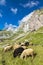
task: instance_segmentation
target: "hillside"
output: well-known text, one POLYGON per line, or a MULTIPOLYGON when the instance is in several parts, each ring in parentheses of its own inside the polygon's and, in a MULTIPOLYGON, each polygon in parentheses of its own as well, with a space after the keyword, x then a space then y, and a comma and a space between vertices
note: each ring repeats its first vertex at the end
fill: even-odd
POLYGON ((27 34, 23 37, 16 40, 14 41, 17 42, 25 42, 23 41, 27 40, 33 43, 34 44, 42 44, 43 46, 42 42, 43 44, 43 27, 40 28, 36 31, 31 32, 29 33, 25 33, 27 34))
POLYGON ((32 13, 32 16, 29 15, 28 17, 26 16, 26 19, 24 18, 24 19, 22 19, 21 24, 20 24, 17 29, 18 31, 16 33, 13 33, 13 31, 11 32, 11 31, 6 31, 6 30, 0 31, 0 65, 43 65, 43 9, 40 10, 37 10, 32 13), (28 40, 29 42, 32 42, 33 44, 32 46, 29 46, 27 48, 33 48, 36 54, 36 56, 34 57, 33 62, 32 60, 31 57, 29 57, 25 59, 20 59, 20 57, 17 57, 15 58, 13 57, 13 49, 10 50, 10 51, 5 52, 3 51, 3 47, 5 47, 7 44, 12 45, 16 43, 19 43, 19 42, 25 42, 25 40, 28 40), (32 27, 30 28, 30 27, 32 27), (28 17, 29 17, 29 18, 28 17), (25 20, 24 20, 25 19, 25 20), (27 19, 27 20, 26 19, 27 19), (28 25, 27 24, 28 24, 28 25), (31 25, 30 24, 31 24, 31 25), (27 29, 27 30, 26 30, 27 29))
MULTIPOLYGON (((31 61, 31 57, 27 58, 28 59, 23 59, 23 60, 18 57, 14 58, 13 55, 13 50, 12 50, 5 52, 4 52, 2 47, 0 47, 0 65, 18 65, 16 64, 21 65, 33 65, 31 64, 36 65, 43 65, 43 32, 42 34, 43 30, 43 27, 42 27, 36 31, 30 33, 26 33, 28 34, 24 36, 24 37, 16 39, 14 42, 14 43, 17 42, 15 43, 24 42, 26 39, 36 45, 31 46, 28 46, 28 48, 33 48, 34 50, 37 54, 33 60, 34 61, 31 61)), ((11 44, 11 43, 10 42, 10 44, 11 44)))

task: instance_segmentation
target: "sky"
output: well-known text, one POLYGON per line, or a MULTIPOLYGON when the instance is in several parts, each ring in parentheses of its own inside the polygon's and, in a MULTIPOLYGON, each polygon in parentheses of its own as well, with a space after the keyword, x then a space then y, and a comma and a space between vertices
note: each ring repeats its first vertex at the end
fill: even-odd
POLYGON ((43 0, 0 0, 0 29, 1 29, 5 28, 3 27, 8 25, 16 27, 19 25, 19 21, 27 15, 35 10, 42 8, 43 8, 43 0))

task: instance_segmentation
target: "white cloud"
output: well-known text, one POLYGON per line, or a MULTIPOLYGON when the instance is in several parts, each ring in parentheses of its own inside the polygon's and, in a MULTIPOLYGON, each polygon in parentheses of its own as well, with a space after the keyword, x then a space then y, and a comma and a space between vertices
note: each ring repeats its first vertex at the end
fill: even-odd
POLYGON ((18 26, 11 24, 7 25, 10 27, 14 27, 14 28, 18 26))
POLYGON ((6 26, 4 27, 18 27, 16 25, 10 24, 7 23, 7 21, 4 25, 6 26))
POLYGON ((17 8, 13 9, 15 8, 11 8, 11 11, 15 14, 17 14, 18 9, 17 8))
POLYGON ((15 25, 9 24, 7 30, 8 31, 14 31, 17 26, 15 25))
POLYGON ((8 23, 7 22, 4 24, 5 28, 4 26, 5 30, 8 26, 8 23))
POLYGON ((5 28, 8 32, 9 30, 13 31, 17 26, 12 24, 8 24, 7 21, 4 25, 4 30, 5 28))
POLYGON ((0 13, 0 14, 1 19, 3 15, 0 13))
POLYGON ((6 0, 0 0, 0 5, 6 5, 6 0))
POLYGON ((40 3, 37 1, 31 1, 30 2, 23 4, 21 3, 19 4, 25 8, 28 7, 30 8, 38 5, 40 3))

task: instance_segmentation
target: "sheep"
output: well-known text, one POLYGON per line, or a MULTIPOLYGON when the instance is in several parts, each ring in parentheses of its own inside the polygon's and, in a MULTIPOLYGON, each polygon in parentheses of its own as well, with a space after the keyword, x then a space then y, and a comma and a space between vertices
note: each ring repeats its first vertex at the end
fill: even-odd
POLYGON ((21 46, 22 48, 27 49, 27 47, 25 46, 21 46))
POLYGON ((21 43, 21 46, 25 46, 25 44, 23 43, 21 43))
POLYGON ((4 52, 8 51, 8 50, 12 49, 12 45, 10 46, 8 46, 4 47, 4 52))
POLYGON ((26 46, 23 46, 16 44, 14 45, 13 46, 13 50, 17 49, 17 48, 21 47, 25 49, 26 49, 26 46))
POLYGON ((20 48, 16 48, 13 53, 13 56, 16 57, 20 55, 23 51, 25 49, 22 47, 18 47, 20 48))
POLYGON ((26 45, 24 46, 26 46, 30 45, 29 44, 28 40, 27 42, 26 40, 24 44, 26 45))
POLYGON ((15 50, 15 49, 20 47, 20 45, 16 44, 14 45, 13 46, 13 50, 15 50))
POLYGON ((21 43, 21 46, 28 46, 29 44, 29 43, 26 39, 24 43, 21 43))
POLYGON ((25 58, 26 60, 26 57, 31 55, 33 60, 34 50, 30 48, 29 49, 25 49, 22 53, 20 57, 21 59, 25 58))
POLYGON ((34 44, 31 42, 29 42, 29 45, 32 46, 34 44))

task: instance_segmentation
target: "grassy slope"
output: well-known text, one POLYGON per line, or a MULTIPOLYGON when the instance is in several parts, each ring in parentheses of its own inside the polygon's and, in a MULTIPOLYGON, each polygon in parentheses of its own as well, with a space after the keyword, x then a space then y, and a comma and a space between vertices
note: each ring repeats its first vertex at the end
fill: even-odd
POLYGON ((39 45, 37 46, 29 46, 34 49, 34 50, 37 54, 32 63, 31 61, 31 57, 30 57, 25 60, 26 59, 23 60, 17 57, 18 58, 14 58, 12 53, 14 52, 10 51, 9 51, 5 53, 1 51, 0 52, 0 65, 43 65, 43 47, 39 45))
POLYGON ((43 44, 43 28, 42 26, 39 30, 32 32, 28 34, 24 37, 16 40, 16 42, 24 42, 26 39, 30 41, 31 42, 33 42, 33 44, 43 44))
POLYGON ((8 35, 12 37, 8 38, 4 39, 3 40, 0 44, 1 45, 10 44, 14 43, 13 39, 14 39, 18 36, 24 32, 17 31, 19 32, 15 33, 14 34, 11 32, 4 31, 0 31, 0 35, 3 35, 3 32, 7 37, 7 34, 10 34, 8 35), (11 34, 12 34, 14 35, 11 36, 11 34))
POLYGON ((2 49, 0 47, 0 65, 43 65, 43 44, 42 46, 43 42, 43 32, 42 34, 43 30, 43 27, 41 28, 37 31, 36 32, 32 32, 28 34, 24 37, 17 40, 15 41, 20 42, 21 42, 25 40, 25 39, 29 39, 28 40, 33 42, 33 44, 39 44, 41 45, 33 46, 29 46, 29 48, 33 48, 34 50, 37 54, 33 61, 32 63, 31 61, 31 57, 30 57, 25 60, 26 59, 22 60, 19 58, 18 57, 16 58, 13 57, 13 50, 6 52, 7 53, 2 52, 2 49))

